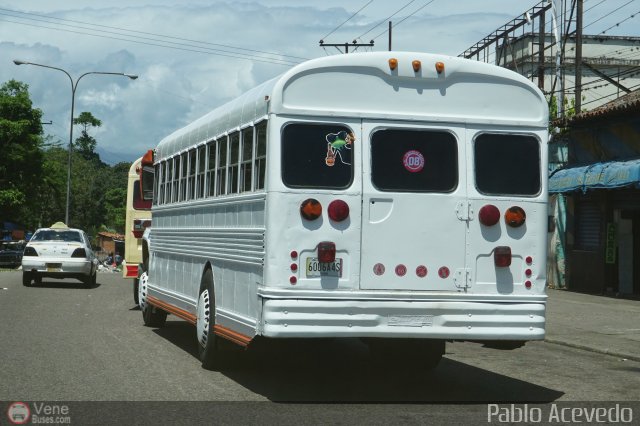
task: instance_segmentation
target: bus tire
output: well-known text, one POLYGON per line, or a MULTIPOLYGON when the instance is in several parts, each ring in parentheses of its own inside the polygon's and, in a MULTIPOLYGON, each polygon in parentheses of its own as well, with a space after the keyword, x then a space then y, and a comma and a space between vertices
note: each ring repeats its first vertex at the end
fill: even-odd
POLYGON ((139 278, 135 278, 133 282, 133 294, 134 302, 136 306, 139 306, 139 278))
POLYGON ((220 364, 219 353, 219 340, 214 333, 215 319, 215 298, 213 276, 211 269, 205 271, 202 280, 201 289, 198 300, 196 326, 196 335, 198 344, 199 356, 203 368, 211 370, 220 364))
POLYGON ((159 328, 164 326, 167 317, 167 313, 161 309, 150 305, 146 300, 148 275, 144 272, 141 277, 139 290, 140 306, 142 313, 144 325, 148 327, 155 327, 159 328))

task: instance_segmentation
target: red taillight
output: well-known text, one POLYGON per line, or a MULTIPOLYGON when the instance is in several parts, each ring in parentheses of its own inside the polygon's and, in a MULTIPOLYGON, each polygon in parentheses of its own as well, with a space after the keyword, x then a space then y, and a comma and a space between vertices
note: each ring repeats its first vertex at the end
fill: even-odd
POLYGON ((144 231, 139 231, 133 230, 135 231, 132 231, 133 236, 138 239, 141 238, 142 238, 144 231))
POLYGON ((510 247, 504 246, 500 246, 495 248, 494 253, 494 263, 496 267, 507 267, 511 265, 511 260, 512 256, 510 247))
POLYGON ((489 204, 482 207, 479 212, 478 216, 481 223, 486 226, 492 226, 498 223, 500 216, 500 212, 498 208, 494 205, 489 204))
POLYGON ((335 243, 331 242, 320 242, 317 247, 318 253, 318 258, 319 262, 324 263, 330 263, 335 261, 336 255, 336 248, 335 243))
POLYGON ((71 258, 86 258, 86 252, 84 248, 76 248, 72 254, 71 258))
POLYGON ((347 203, 341 200, 334 200, 329 204, 328 209, 328 214, 330 219, 334 221, 339 222, 344 220, 348 218, 349 214, 349 207, 347 203))
POLYGON ((300 207, 300 213, 303 218, 307 220, 314 220, 321 216, 322 212, 322 206, 317 199, 309 198, 302 203, 300 207))
POLYGON ((525 223, 526 217, 525 211, 521 207, 515 206, 509 208, 505 213, 505 220, 506 224, 514 228, 522 226, 525 223))

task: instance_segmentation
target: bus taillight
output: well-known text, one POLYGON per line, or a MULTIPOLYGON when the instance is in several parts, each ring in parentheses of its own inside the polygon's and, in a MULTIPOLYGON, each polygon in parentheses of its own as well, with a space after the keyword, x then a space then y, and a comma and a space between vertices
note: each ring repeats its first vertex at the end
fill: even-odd
POLYGON ((142 237, 146 228, 151 226, 151 221, 147 220, 135 219, 133 225, 133 227, 132 232, 135 238, 142 238, 142 237))
POLYGON ((507 267, 511 265, 511 261, 512 257, 511 252, 511 248, 507 246, 499 246, 494 249, 494 263, 496 267, 507 267))
POLYGON ((330 263, 335 261, 336 255, 336 248, 335 243, 331 242, 320 242, 317 247, 318 253, 318 261, 322 263, 330 263))
POLYGON ((348 218, 349 214, 349 207, 347 203, 341 200, 334 200, 329 204, 328 209, 328 214, 330 219, 336 222, 340 222, 348 218))
POLYGON ((480 221, 482 225, 488 226, 492 226, 499 222, 500 216, 500 211, 495 205, 487 204, 480 209, 478 215, 480 221))
POLYGON ((307 220, 314 220, 321 216, 322 212, 322 206, 318 200, 312 198, 308 198, 302 203, 300 207, 300 212, 302 217, 307 220))
POLYGON ((515 206, 509 208, 505 213, 505 220, 506 224, 514 228, 522 226, 525 223, 526 217, 525 211, 521 207, 515 206))

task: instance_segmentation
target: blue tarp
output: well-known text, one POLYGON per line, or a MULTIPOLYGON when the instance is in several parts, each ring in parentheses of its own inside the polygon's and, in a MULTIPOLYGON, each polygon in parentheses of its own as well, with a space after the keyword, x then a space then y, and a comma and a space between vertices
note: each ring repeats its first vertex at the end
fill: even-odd
POLYGON ((635 160, 597 163, 586 166, 562 169, 557 171, 550 176, 549 181, 549 193, 562 193, 576 191, 580 191, 585 192, 589 189, 597 189, 618 188, 631 186, 640 187, 640 159, 633 159, 635 160))

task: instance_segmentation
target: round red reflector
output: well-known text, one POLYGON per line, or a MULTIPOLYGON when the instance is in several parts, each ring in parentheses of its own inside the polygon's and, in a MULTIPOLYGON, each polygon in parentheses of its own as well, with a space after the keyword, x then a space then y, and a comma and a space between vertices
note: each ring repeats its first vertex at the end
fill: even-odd
POLYGON ((295 276, 291 276, 290 278, 290 282, 293 286, 294 285, 297 283, 297 278, 295 276))
POLYGON ((293 263, 290 265, 291 271, 297 271, 298 267, 299 266, 295 263, 293 263))
POLYGON ((378 263, 374 265, 373 270, 374 274, 378 276, 383 275, 385 272, 385 268, 383 264, 379 263, 378 263))
POLYGON ((345 220, 349 215, 349 207, 347 203, 341 200, 334 200, 329 204, 328 209, 328 214, 330 219, 334 221, 339 222, 345 220))
POLYGON ((500 216, 500 212, 498 208, 494 205, 489 204, 482 207, 479 212, 478 216, 481 223, 486 226, 492 226, 498 223, 500 216))
POLYGON ((529 277, 532 275, 532 271, 531 269, 527 269, 526 271, 525 269, 525 274, 528 278, 529 277))
POLYGON ((505 222, 510 226, 515 228, 521 226, 525 223, 526 217, 525 211, 521 207, 513 206, 508 209, 505 213, 505 222))
POLYGON ((532 257, 531 256, 527 256, 525 260, 527 264, 531 265, 533 261, 532 257))
POLYGON ((423 265, 421 265, 416 268, 416 275, 421 278, 426 276, 427 274, 427 267, 423 265))
POLYGON ((300 212, 302 217, 307 220, 314 220, 321 216, 322 212, 322 206, 318 200, 310 198, 302 202, 300 208, 300 212))
POLYGON ((406 266, 402 264, 398 264, 395 269, 395 273, 399 276, 403 276, 406 274, 407 270, 406 266))
POLYGON ((294 250, 295 251, 291 251, 290 255, 292 259, 296 259, 298 256, 298 252, 294 250))
POLYGON ((529 289, 533 286, 532 285, 531 281, 527 280, 526 282, 525 280, 525 286, 528 290, 529 289))
POLYGON ((446 278, 450 275, 450 271, 448 267, 444 266, 440 268, 439 267, 438 274, 442 279, 446 278))

